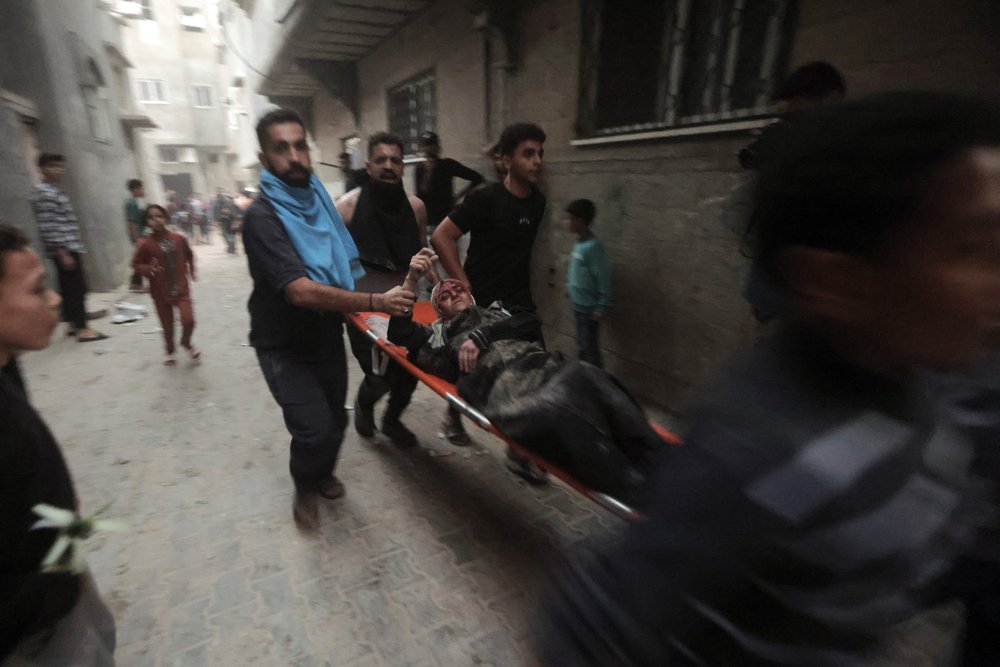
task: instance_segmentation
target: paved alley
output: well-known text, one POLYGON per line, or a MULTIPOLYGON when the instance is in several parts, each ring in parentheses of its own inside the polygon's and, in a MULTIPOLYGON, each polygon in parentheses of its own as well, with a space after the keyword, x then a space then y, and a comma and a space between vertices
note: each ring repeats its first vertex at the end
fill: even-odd
MULTIPOLYGON (((162 343, 155 315, 129 325, 114 325, 106 318, 94 324, 112 338, 87 345, 64 338, 60 328, 49 349, 22 359, 32 399, 50 425, 67 456, 85 515, 110 502, 107 516, 128 522, 131 532, 89 539, 88 560, 118 623, 118 663, 126 667, 230 665, 360 666, 389 665, 521 665, 547 563, 566 545, 611 534, 621 522, 560 485, 530 488, 504 469, 502 443, 473 428, 474 448, 453 448, 437 435, 444 403, 421 386, 405 418, 421 439, 422 448, 403 452, 384 441, 364 442, 350 429, 337 470, 348 491, 344 500, 322 502, 322 531, 316 538, 299 535, 291 519, 292 484, 287 469, 288 437, 247 341, 248 318, 245 306, 250 286, 244 257, 227 257, 217 237, 213 246, 196 246, 200 275, 194 287, 195 342, 204 352, 203 362, 194 366, 183 357, 173 369, 162 365, 162 343)), ((105 305, 112 314, 114 298, 152 305, 146 295, 91 295, 91 310, 105 305)), ((360 376, 350 355, 351 396, 360 376)))

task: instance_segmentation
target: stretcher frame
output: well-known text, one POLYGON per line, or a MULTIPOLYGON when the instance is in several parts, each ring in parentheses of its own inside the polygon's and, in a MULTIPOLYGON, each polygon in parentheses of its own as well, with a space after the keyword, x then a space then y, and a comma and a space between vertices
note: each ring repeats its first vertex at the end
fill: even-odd
MULTIPOLYGON (((540 468, 561 481, 580 494, 612 513, 628 520, 641 519, 641 512, 608 494, 590 489, 564 470, 554 465, 506 435, 484 415, 459 396, 454 385, 419 368, 409 360, 407 349, 393 344, 374 333, 365 321, 372 316, 388 317, 385 313, 371 312, 347 314, 347 321, 373 342, 373 367, 379 374, 383 374, 390 358, 479 427, 504 441, 519 455, 528 458, 540 468)), ((437 317, 430 302, 416 302, 413 312, 413 319, 416 323, 430 325, 437 317)), ((679 445, 681 441, 676 435, 650 421, 651 428, 669 445, 679 445)))

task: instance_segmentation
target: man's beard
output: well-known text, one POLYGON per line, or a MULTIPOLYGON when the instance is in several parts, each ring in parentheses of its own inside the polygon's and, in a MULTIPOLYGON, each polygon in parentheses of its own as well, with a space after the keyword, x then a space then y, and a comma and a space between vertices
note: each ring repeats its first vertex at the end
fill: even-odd
POLYGON ((270 164, 268 167, 269 171, 289 186, 300 188, 306 188, 310 186, 312 171, 309 169, 300 165, 291 167, 283 172, 279 173, 270 164))
POLYGON ((310 185, 311 177, 311 171, 300 167, 295 167, 288 170, 278 177, 291 187, 305 188, 310 185))

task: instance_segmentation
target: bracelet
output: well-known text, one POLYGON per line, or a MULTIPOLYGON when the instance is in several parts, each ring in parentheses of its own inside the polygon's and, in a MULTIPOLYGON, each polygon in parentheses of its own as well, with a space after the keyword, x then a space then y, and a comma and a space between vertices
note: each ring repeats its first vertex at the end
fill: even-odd
POLYGON ((369 293, 369 310, 370 312, 374 310, 373 307, 373 293, 369 293))

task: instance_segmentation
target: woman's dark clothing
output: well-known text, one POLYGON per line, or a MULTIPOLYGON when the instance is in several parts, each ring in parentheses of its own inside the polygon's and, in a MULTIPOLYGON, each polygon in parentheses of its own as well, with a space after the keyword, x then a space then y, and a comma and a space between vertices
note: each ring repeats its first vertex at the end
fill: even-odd
POLYGON ((459 394, 473 406, 483 412, 502 432, 591 487, 633 505, 641 503, 642 470, 662 441, 651 428, 641 408, 611 375, 589 364, 566 358, 558 352, 546 352, 538 342, 540 322, 532 312, 511 313, 497 304, 489 308, 471 306, 447 322, 424 327, 404 318, 391 318, 388 334, 390 341, 407 347, 412 361, 425 370, 455 383, 459 394), (474 372, 461 376, 457 362, 459 347, 471 338, 481 350, 474 372))

